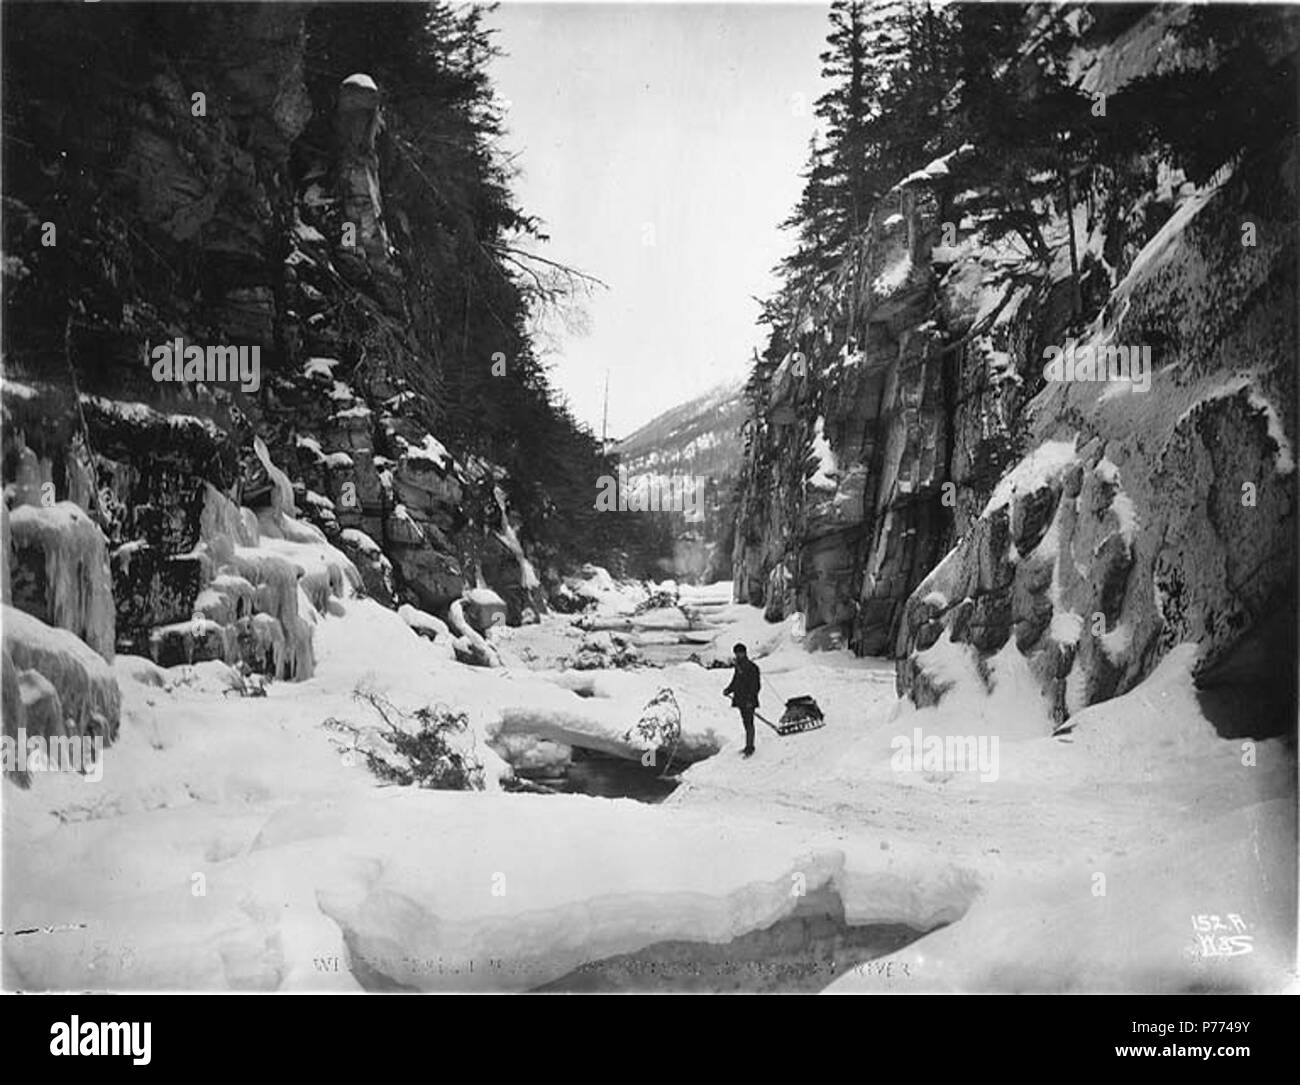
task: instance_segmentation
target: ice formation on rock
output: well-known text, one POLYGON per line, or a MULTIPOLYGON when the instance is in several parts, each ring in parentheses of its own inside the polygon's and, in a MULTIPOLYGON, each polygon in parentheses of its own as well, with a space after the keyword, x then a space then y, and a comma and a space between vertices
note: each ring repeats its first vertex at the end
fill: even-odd
POLYGON ((521 543, 507 512, 506 497, 500 485, 494 485, 493 492, 495 501, 500 512, 502 527, 495 535, 515 558, 519 566, 520 572, 521 584, 531 599, 541 599, 544 606, 544 596, 539 596, 540 581, 533 566, 524 553, 521 543))
POLYGON ((292 487, 287 475, 272 462, 264 441, 260 437, 254 436, 254 452, 264 468, 272 484, 272 501, 276 510, 292 516, 296 511, 292 487))
POLYGON ((54 624, 73 633, 111 663, 114 654, 115 615, 105 536, 85 512, 72 502, 64 501, 47 507, 22 504, 9 514, 10 545, 15 553, 34 549, 43 555, 46 614, 54 624))
POLYGON ((49 626, 18 608, 3 606, 4 651, 11 660, 20 680, 24 671, 36 671, 58 691, 64 726, 77 735, 99 735, 109 742, 116 736, 120 714, 121 694, 113 670, 105 660, 69 631, 49 626))
POLYGON ((479 665, 492 667, 502 665, 498 653, 469 622, 466 617, 462 600, 456 600, 448 607, 448 624, 456 632, 458 653, 468 656, 469 660, 479 665))

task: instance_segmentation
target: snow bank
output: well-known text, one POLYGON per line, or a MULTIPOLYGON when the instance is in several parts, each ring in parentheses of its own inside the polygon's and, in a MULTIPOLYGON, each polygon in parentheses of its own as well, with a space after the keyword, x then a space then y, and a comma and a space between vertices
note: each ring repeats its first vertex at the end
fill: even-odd
POLYGON ((3 610, 3 645, 20 677, 23 671, 32 670, 44 676, 58 692, 64 716, 78 735, 100 735, 111 742, 118 731, 121 695, 113 670, 104 659, 69 631, 49 626, 29 614, 6 605, 3 610))
POLYGON ((114 660, 113 667, 120 680, 125 679, 147 686, 165 690, 170 684, 167 672, 147 658, 133 655, 119 655, 114 660))
POLYGON ((1003 744, 1000 781, 967 794, 980 815, 967 835, 965 814, 934 812, 935 827, 943 831, 948 864, 970 855, 981 887, 956 923, 832 984, 832 991, 1164 992, 1281 990, 1293 978, 1296 835, 1294 819, 1294 757, 1281 740, 1243 742, 1221 739, 1201 711, 1192 674, 1198 649, 1182 644, 1171 651, 1147 680, 1126 694, 1084 709, 1071 718, 1069 736, 1003 744), (1239 916, 1252 949, 1236 957, 1222 956, 1198 940, 1193 915, 1239 916), (1015 805, 1005 823, 982 797, 1002 794, 1015 805), (1024 809, 1035 810, 1035 825, 1023 822, 1024 809))
POLYGON ((36 874, 42 905, 30 894, 7 913, 14 924, 87 923, 56 938, 14 940, 6 955, 6 984, 27 989, 355 990, 354 974, 372 989, 525 990, 561 976, 584 963, 670 939, 720 942, 768 925, 795 910, 797 875, 812 892, 830 882, 842 860, 833 849, 809 851, 796 835, 753 821, 720 825, 710 817, 619 800, 445 793, 397 789, 217 819, 200 808, 172 812, 166 819, 144 815, 74 824, 62 835, 69 865, 51 868, 34 845, 10 851, 17 875, 36 874), (117 872, 117 892, 95 892, 111 870, 117 872))
MULTIPOLYGON (((553 675, 474 669, 447 662, 397 614, 367 599, 347 598, 316 628, 317 673, 294 687, 274 685, 256 702, 219 695, 231 672, 218 662, 168 672, 168 687, 124 682, 125 724, 100 786, 52 778, 6 799, 6 857, 7 917, 16 925, 89 923, 58 938, 13 940, 6 948, 5 981, 29 989, 311 989, 528 990, 595 960, 670 940, 720 942, 769 926, 799 907, 797 887, 838 891, 849 923, 904 923, 930 934, 872 968, 845 976, 837 986, 878 990, 1190 989, 1196 984, 1269 989, 1290 920, 1278 900, 1294 882, 1295 836, 1269 806, 1290 783, 1295 761, 1279 742, 1257 743, 1257 765, 1243 765, 1241 744, 1219 739, 1197 708, 1191 649, 1178 649, 1136 690, 1078 713, 1069 736, 1051 738, 1023 693, 1024 663, 1012 649, 989 660, 994 690, 967 704, 959 691, 939 709, 896 709, 891 667, 836 651, 810 656, 784 641, 763 663, 765 700, 813 692, 828 715, 824 729, 782 739, 760 728, 755 757, 718 756, 695 764, 663 806, 581 797, 380 789, 363 766, 347 762, 320 724, 328 717, 364 722, 352 689, 365 682, 405 708, 438 703, 470 711, 473 727, 520 767, 560 766, 570 745, 629 748, 641 710, 661 686, 673 689, 685 745, 711 733, 715 749, 741 740, 739 721, 720 694, 729 674, 688 664, 652 671, 553 675), (982 726, 1003 737, 999 779, 984 784, 975 775, 894 772, 889 739, 914 727, 957 735, 982 726), (1255 949, 1235 962, 1179 956, 1195 944, 1189 918, 1197 913, 1241 914, 1255 949), (1094 895, 1095 873, 1106 874, 1106 896, 1094 895)), ((505 767, 486 750, 489 787, 505 767)))
MULTIPOLYGON (((798 874, 811 891, 829 883, 841 862, 834 850, 807 852, 797 837, 758 822, 719 824, 711 818, 618 800, 560 797, 546 799, 545 817, 536 817, 537 798, 503 795, 485 803, 432 794, 416 807, 406 794, 344 815, 344 837, 360 834, 367 850, 382 849, 383 862, 356 865, 318 893, 321 910, 339 925, 355 964, 370 969, 372 984, 422 990, 525 990, 557 978, 582 964, 666 940, 723 941, 769 925, 792 911, 800 899, 791 889, 798 874), (419 824, 432 818, 443 830, 436 834, 420 831, 419 824)), ((263 837, 280 846, 314 831, 302 824, 265 830, 263 837)))
POLYGON ((898 992, 1112 993, 1279 992, 1294 981, 1286 962, 1294 959, 1294 892, 1295 844, 1293 802, 1275 800, 1186 827, 1175 842, 1137 848, 1130 857, 1068 863, 1046 878, 1006 877, 986 892, 960 921, 866 967, 861 966, 831 985, 831 993, 898 992), (1221 956, 1199 938, 1192 917, 1211 914, 1240 920, 1251 950, 1239 956, 1221 956))
POLYGON ((497 651, 473 626, 466 617, 464 601, 459 599, 452 602, 448 609, 448 625, 456 632, 458 644, 470 661, 484 667, 497 667, 502 664, 497 651))
POLYGON ((398 608, 397 613, 407 625, 418 632, 432 633, 435 638, 450 638, 451 632, 447 624, 435 616, 420 610, 408 604, 403 604, 398 608))
POLYGON ((592 607, 596 615, 607 616, 632 615, 650 596, 644 585, 637 583, 617 583, 604 567, 588 564, 583 566, 578 576, 566 578, 564 586, 586 604, 592 607))

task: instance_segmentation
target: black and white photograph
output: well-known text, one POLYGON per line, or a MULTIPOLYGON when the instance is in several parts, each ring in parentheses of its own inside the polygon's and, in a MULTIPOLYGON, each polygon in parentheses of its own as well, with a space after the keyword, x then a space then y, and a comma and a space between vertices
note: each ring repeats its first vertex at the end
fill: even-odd
MULTIPOLYGON (((689 3, 6 0, 1 5, 3 735, 1 987, 48 1011, 35 1050, 148 1064, 163 1027, 102 1023, 87 995, 255 994, 391 994, 1249 996, 1297 994, 1297 328, 1300 323, 1300 7, 1283 4, 980 3, 921 0, 689 3)), ((1254 998, 1214 1015, 1188 999, 1117 1025, 1094 1045, 1108 1057, 1248 1058, 1254 998)), ((221 1013, 265 1019, 284 1004, 235 999, 221 1013)))

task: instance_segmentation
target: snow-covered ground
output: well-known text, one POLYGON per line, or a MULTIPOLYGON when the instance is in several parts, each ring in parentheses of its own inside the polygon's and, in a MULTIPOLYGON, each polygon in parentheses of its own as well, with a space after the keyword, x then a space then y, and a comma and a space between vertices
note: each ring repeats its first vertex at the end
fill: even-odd
MULTIPOLYGON (((123 722, 100 782, 38 772, 29 792, 4 784, 4 986, 28 989, 388 989, 525 990, 555 980, 583 964, 673 941, 721 943, 773 925, 819 889, 837 892, 849 924, 902 923, 929 935, 840 977, 833 990, 1280 990, 1293 981, 1296 850, 1293 755, 1277 740, 1250 747, 1218 738, 1200 713, 1188 674, 1193 652, 1181 648, 1137 691, 1079 714, 1071 734, 1054 738, 1009 659, 992 698, 960 689, 938 709, 912 710, 896 700, 892 665, 836 652, 806 653, 790 627, 766 625, 757 612, 684 590, 682 601, 711 604, 719 647, 743 639, 761 654, 763 714, 777 719, 783 698, 814 694, 829 719, 824 729, 781 738, 760 724, 756 756, 740 758, 741 725, 720 692, 730 673, 685 663, 660 670, 557 672, 513 666, 490 670, 453 663, 394 613, 359 598, 336 600, 315 626, 316 672, 308 682, 272 682, 264 699, 226 695, 219 664, 159 672, 122 660, 123 722), (502 732, 628 753, 624 736, 656 690, 671 687, 681 708, 683 739, 702 756, 663 805, 571 795, 506 794, 500 790, 502 732), (326 718, 373 724, 351 693, 360 684, 407 708, 439 703, 468 712, 489 787, 480 793, 382 787, 359 760, 340 751, 326 718), (921 735, 997 738, 995 773, 899 763, 898 744, 921 735), (1192 923, 1211 915, 1249 942, 1199 944, 1192 923)), ((561 637, 569 619, 557 615, 515 639, 561 637)), ((604 609, 627 612, 604 586, 604 609)))

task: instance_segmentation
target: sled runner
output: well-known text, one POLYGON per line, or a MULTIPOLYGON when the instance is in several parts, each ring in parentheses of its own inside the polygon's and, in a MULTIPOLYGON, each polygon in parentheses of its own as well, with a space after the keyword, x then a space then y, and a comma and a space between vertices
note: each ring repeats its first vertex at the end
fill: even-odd
POLYGON ((756 711, 756 716, 781 736, 817 729, 825 725, 823 713, 814 698, 806 694, 786 701, 786 706, 779 722, 774 724, 756 711))

